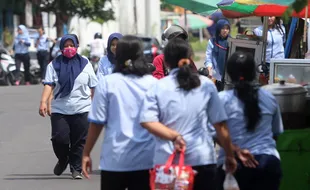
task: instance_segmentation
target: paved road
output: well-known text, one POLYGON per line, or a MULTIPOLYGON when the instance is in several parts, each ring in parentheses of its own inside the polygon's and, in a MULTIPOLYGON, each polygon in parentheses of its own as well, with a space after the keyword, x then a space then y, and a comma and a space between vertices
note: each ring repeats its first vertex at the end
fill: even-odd
MULTIPOLYGON (((57 160, 53 154, 50 139, 50 127, 49 118, 41 118, 38 114, 38 109, 42 87, 36 84, 36 86, 4 87, 0 87, 0 190, 16 190, 20 189, 27 190, 66 190, 70 189, 75 190, 81 190, 90 189, 94 190, 99 189, 100 183, 100 176, 98 170, 93 174, 91 180, 82 180, 80 181, 72 180, 68 169, 61 177, 53 176, 53 168, 57 160)), ((98 166, 101 139, 93 151, 93 158, 94 166, 98 166)))
MULTIPOLYGON (((41 94, 42 86, 36 85, 34 86, 4 87, 0 87, 0 190, 16 190, 20 189, 27 190, 66 190, 70 189, 79 190, 91 189, 94 190, 99 189, 100 181, 99 171, 95 170, 91 180, 82 180, 80 181, 72 180, 68 169, 63 175, 59 177, 53 175, 53 168, 57 160, 52 151, 50 136, 50 125, 49 118, 43 118, 38 115, 38 108, 41 94)), ((99 161, 100 145, 102 138, 100 138, 93 152, 93 165, 98 167, 99 161)), ((198 68, 203 65, 203 61, 197 61, 196 64, 198 68)))

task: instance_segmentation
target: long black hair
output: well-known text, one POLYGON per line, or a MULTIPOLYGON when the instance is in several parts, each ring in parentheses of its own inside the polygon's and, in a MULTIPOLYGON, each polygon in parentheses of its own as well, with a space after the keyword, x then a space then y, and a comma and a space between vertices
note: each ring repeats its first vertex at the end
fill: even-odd
POLYGON ((258 87, 252 83, 256 77, 255 64, 254 58, 251 54, 244 52, 236 52, 227 60, 227 72, 235 86, 234 89, 237 96, 244 104, 244 113, 246 118, 247 126, 248 131, 254 131, 257 124, 260 120, 261 116, 261 110, 259 106, 258 98, 258 87))
MULTIPOLYGON (((278 31, 281 35, 285 36, 285 32, 283 30, 281 22, 281 18, 279 17, 275 17, 275 20, 273 26, 272 24, 272 28, 275 28, 277 31, 278 29, 278 31)), ((261 17, 261 20, 263 24, 264 17, 261 17)))
POLYGON ((147 74, 151 74, 154 70, 154 68, 152 64, 148 63, 144 57, 143 50, 143 43, 138 37, 130 35, 126 35, 118 41, 118 44, 116 50, 116 63, 115 67, 114 72, 118 72, 124 74, 124 75, 133 74, 138 76, 142 76, 147 74))
POLYGON ((193 71, 189 64, 190 58, 192 54, 192 51, 190 46, 188 42, 182 39, 178 38, 174 38, 169 41, 164 50, 164 57, 165 63, 169 65, 170 69, 179 68, 178 72, 177 73, 177 80, 179 84, 179 88, 180 88, 186 91, 189 91, 199 86, 200 86, 200 81, 198 73, 193 71), (180 63, 183 59, 184 63, 180 63))

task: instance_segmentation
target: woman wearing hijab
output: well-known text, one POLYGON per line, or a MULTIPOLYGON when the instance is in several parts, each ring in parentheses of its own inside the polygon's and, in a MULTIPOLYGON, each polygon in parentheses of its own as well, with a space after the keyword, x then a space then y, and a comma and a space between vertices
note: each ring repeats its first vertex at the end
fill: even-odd
POLYGON ((154 143, 153 136, 146 130, 142 128, 138 120, 139 110, 146 92, 158 80, 151 75, 154 70, 146 61, 143 54, 143 43, 138 37, 132 36, 125 36, 119 41, 116 53, 116 63, 114 73, 103 77, 99 77, 99 82, 96 88, 91 109, 89 113, 90 128, 83 154, 83 173, 86 177, 90 177, 88 173, 91 168, 91 164, 90 153, 104 126, 105 128, 100 162, 101 178, 101 190, 146 190, 150 189, 149 180, 149 169, 153 167, 154 143))
POLYGON ((109 36, 108 40, 107 49, 107 55, 101 58, 99 62, 97 74, 98 78, 99 76, 100 75, 107 75, 112 73, 115 67, 116 60, 115 57, 116 49, 118 41, 123 37, 123 35, 119 33, 113 33, 109 36))
POLYGON ((164 165, 174 150, 181 151, 185 151, 185 164, 191 166, 198 172, 194 181, 194 190, 216 190, 216 185, 215 181, 216 173, 216 154, 212 137, 213 133, 210 132, 207 125, 209 121, 212 125, 213 124, 220 141, 224 148, 227 156, 226 161, 227 171, 233 173, 236 168, 236 163, 232 149, 232 146, 226 125, 227 116, 218 96, 216 88, 213 82, 206 77, 201 76, 190 68, 190 61, 191 49, 188 43, 181 39, 175 38, 168 42, 164 50, 165 63, 172 69, 167 77, 160 80, 151 88, 148 91, 141 107, 140 116, 141 125, 151 133, 156 136, 156 144, 154 160, 155 165, 164 165))
MULTIPOLYGON (((245 154, 239 158, 238 168, 235 175, 241 190, 260 190, 264 189, 269 190, 279 190, 282 175, 280 157, 276 147, 276 139, 283 131, 283 126, 279 106, 274 96, 269 92, 258 87, 253 82, 256 78, 256 70, 254 58, 250 53, 236 52, 227 60, 227 72, 234 85, 233 89, 218 93, 221 101, 224 105, 226 113, 228 117, 227 123, 234 147, 236 155, 245 154), (247 154, 247 158, 243 157, 247 154)), ((225 176, 222 166, 226 155, 221 149, 218 160, 219 170, 218 168, 219 184, 219 190, 223 189, 223 183, 225 176)))
POLYGON ((30 38, 28 33, 28 29, 23 25, 19 25, 18 28, 18 34, 15 39, 14 42, 13 50, 15 51, 15 55, 16 73, 16 78, 15 85, 19 85, 20 83, 21 78, 20 77, 20 71, 21 63, 23 63, 25 72, 25 79, 26 85, 30 85, 30 74, 29 70, 30 68, 30 64, 29 47, 31 44, 30 38))
POLYGON ((226 55, 227 55, 228 42, 227 40, 229 36, 230 30, 230 24, 228 20, 224 19, 220 19, 216 24, 216 32, 215 37, 211 38, 208 43, 206 54, 206 58, 205 65, 209 70, 209 74, 216 80, 216 86, 219 92, 220 91, 224 89, 223 79, 225 70, 226 55))
POLYGON ((91 64, 88 59, 82 56, 77 53, 78 41, 76 36, 69 34, 62 37, 60 44, 60 47, 62 54, 53 60, 47 67, 46 76, 43 83, 44 85, 39 112, 41 116, 45 117, 47 113, 47 102, 53 90, 53 99, 51 105, 52 112, 51 116, 52 138, 51 138, 54 151, 58 161, 54 169, 54 175, 61 175, 66 169, 69 163, 73 179, 82 179, 81 168, 82 153, 86 138, 89 124, 87 118, 91 103, 91 97, 93 92, 93 88, 97 85, 97 78, 94 72, 91 64))

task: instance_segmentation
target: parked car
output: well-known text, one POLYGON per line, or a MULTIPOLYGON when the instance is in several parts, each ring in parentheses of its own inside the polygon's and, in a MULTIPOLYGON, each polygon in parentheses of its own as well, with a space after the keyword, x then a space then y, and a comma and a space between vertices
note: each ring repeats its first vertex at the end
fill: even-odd
POLYGON ((159 55, 163 53, 163 49, 159 42, 156 38, 152 37, 138 36, 143 42, 144 48, 144 53, 146 60, 150 63, 152 63, 154 59, 157 55, 159 55))

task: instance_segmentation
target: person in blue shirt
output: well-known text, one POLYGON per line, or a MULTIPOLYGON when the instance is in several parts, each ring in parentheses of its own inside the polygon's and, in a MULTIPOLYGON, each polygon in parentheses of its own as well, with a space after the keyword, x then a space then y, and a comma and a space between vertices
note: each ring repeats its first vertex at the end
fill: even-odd
POLYGON ((180 151, 185 150, 185 164, 191 166, 198 172, 194 181, 194 190, 211 190, 216 189, 216 185, 215 181, 216 175, 216 154, 211 132, 208 127, 208 122, 214 125, 217 134, 228 156, 226 160, 227 171, 233 173, 236 168, 236 162, 233 154, 231 142, 225 122, 227 118, 224 108, 219 100, 218 93, 214 84, 210 79, 204 76, 200 76, 190 68, 191 49, 189 43, 181 39, 175 38, 168 42, 164 50, 165 63, 172 69, 168 76, 158 81, 147 93, 140 111, 140 119, 141 125, 151 133, 156 136, 156 144, 154 160, 154 165, 164 165, 169 157, 175 150, 180 151))
POLYGON ((116 61, 114 73, 106 76, 100 75, 98 85, 95 90, 91 110, 88 117, 90 122, 90 126, 86 143, 83 155, 83 173, 88 179, 91 168, 90 153, 97 140, 100 133, 105 126, 100 162, 101 178, 101 190, 146 190, 150 189, 149 180, 149 171, 153 166, 153 158, 155 146, 155 142, 153 136, 145 129, 141 127, 139 120, 139 109, 145 96, 147 90, 153 86, 158 80, 151 75, 154 70, 144 58, 142 41, 138 37, 132 36, 124 36, 118 43, 116 51, 116 61))
POLYGON ((55 39, 53 44, 50 50, 50 61, 51 61, 58 56, 62 54, 60 49, 59 47, 61 39, 61 37, 60 37, 56 39, 55 39))
POLYGON ((211 38, 208 43, 206 53, 206 58, 205 65, 208 69, 211 77, 215 79, 215 81, 218 91, 222 91, 224 88, 223 80, 225 69, 225 65, 227 53, 228 45, 228 39, 230 31, 230 24, 228 20, 226 19, 221 19, 217 21, 216 26, 216 32, 215 37, 211 38))
MULTIPOLYGON (((268 17, 268 30, 267 37, 266 56, 266 62, 270 64, 270 59, 274 58, 275 59, 283 59, 285 58, 284 53, 284 44, 286 41, 286 33, 285 28, 281 23, 281 18, 272 16, 268 17)), ((263 26, 258 27, 253 30, 254 34, 258 36, 262 36, 263 34, 263 26)), ((263 22, 263 18, 262 16, 262 20, 263 22)))
MULTIPOLYGON (((283 132, 283 126, 279 106, 275 98, 271 93, 260 88, 254 83, 256 72, 254 57, 251 54, 242 52, 236 52, 227 60, 227 72, 234 85, 233 90, 224 91, 219 93, 220 100, 224 105, 225 110, 228 117, 227 123, 235 151, 239 157, 238 168, 235 175, 241 190, 245 189, 258 190, 264 189, 277 190, 279 189, 281 178, 281 168, 280 157, 276 147, 276 137, 283 132)), ((220 150, 218 161, 219 189, 223 189, 223 183, 225 176, 222 167, 226 155, 223 150, 220 150)))
POLYGON ((29 47, 31 44, 30 38, 29 36, 28 29, 23 25, 19 25, 18 28, 18 34, 15 39, 14 42, 13 50, 15 51, 15 57, 16 71, 15 76, 16 78, 15 85, 19 85, 20 84, 21 76, 20 71, 21 63, 23 63, 25 72, 24 73, 25 81, 26 85, 30 85, 30 71, 29 73, 30 65, 29 47))
MULTIPOLYGON (((266 69, 264 66, 263 68, 266 75, 269 75, 270 60, 273 59, 283 59, 285 58, 284 49, 284 45, 286 41, 286 33, 285 28, 281 23, 281 18, 279 17, 270 16, 269 18, 268 16, 268 31, 267 35, 266 56, 266 60, 265 58, 266 64, 266 69)), ((260 27, 255 28, 253 32, 255 35, 263 37, 263 26, 258 26, 260 27)), ((261 19, 263 23, 263 16, 261 19)))
POLYGON ((108 40, 107 49, 107 55, 101 58, 99 62, 98 67, 97 76, 102 75, 107 75, 112 73, 115 67, 116 60, 115 58, 115 54, 118 41, 123 37, 123 35, 119 33, 113 33, 109 36, 108 40))
POLYGON ((39 36, 36 42, 35 46, 37 49, 37 56, 38 62, 40 66, 41 77, 42 81, 45 77, 46 68, 48 64, 49 58, 49 48, 50 50, 49 43, 50 41, 55 42, 57 42, 47 36, 44 31, 44 29, 42 26, 38 28, 38 30, 39 36))
POLYGON ((51 104, 51 116, 52 138, 51 138, 53 149, 58 161, 54 168, 54 174, 60 176, 66 169, 69 163, 73 179, 82 179, 83 177, 81 173, 82 154, 83 148, 85 143, 89 125, 87 117, 91 106, 91 99, 94 87, 96 86, 98 81, 93 69, 92 65, 86 57, 77 54, 78 42, 76 35, 68 34, 63 36, 60 43, 60 47, 62 54, 53 60, 47 67, 45 79, 43 83, 44 87, 40 104, 39 114, 44 117, 48 114, 47 102, 49 97, 53 97, 51 104), (53 91, 53 96, 50 95, 53 91))

